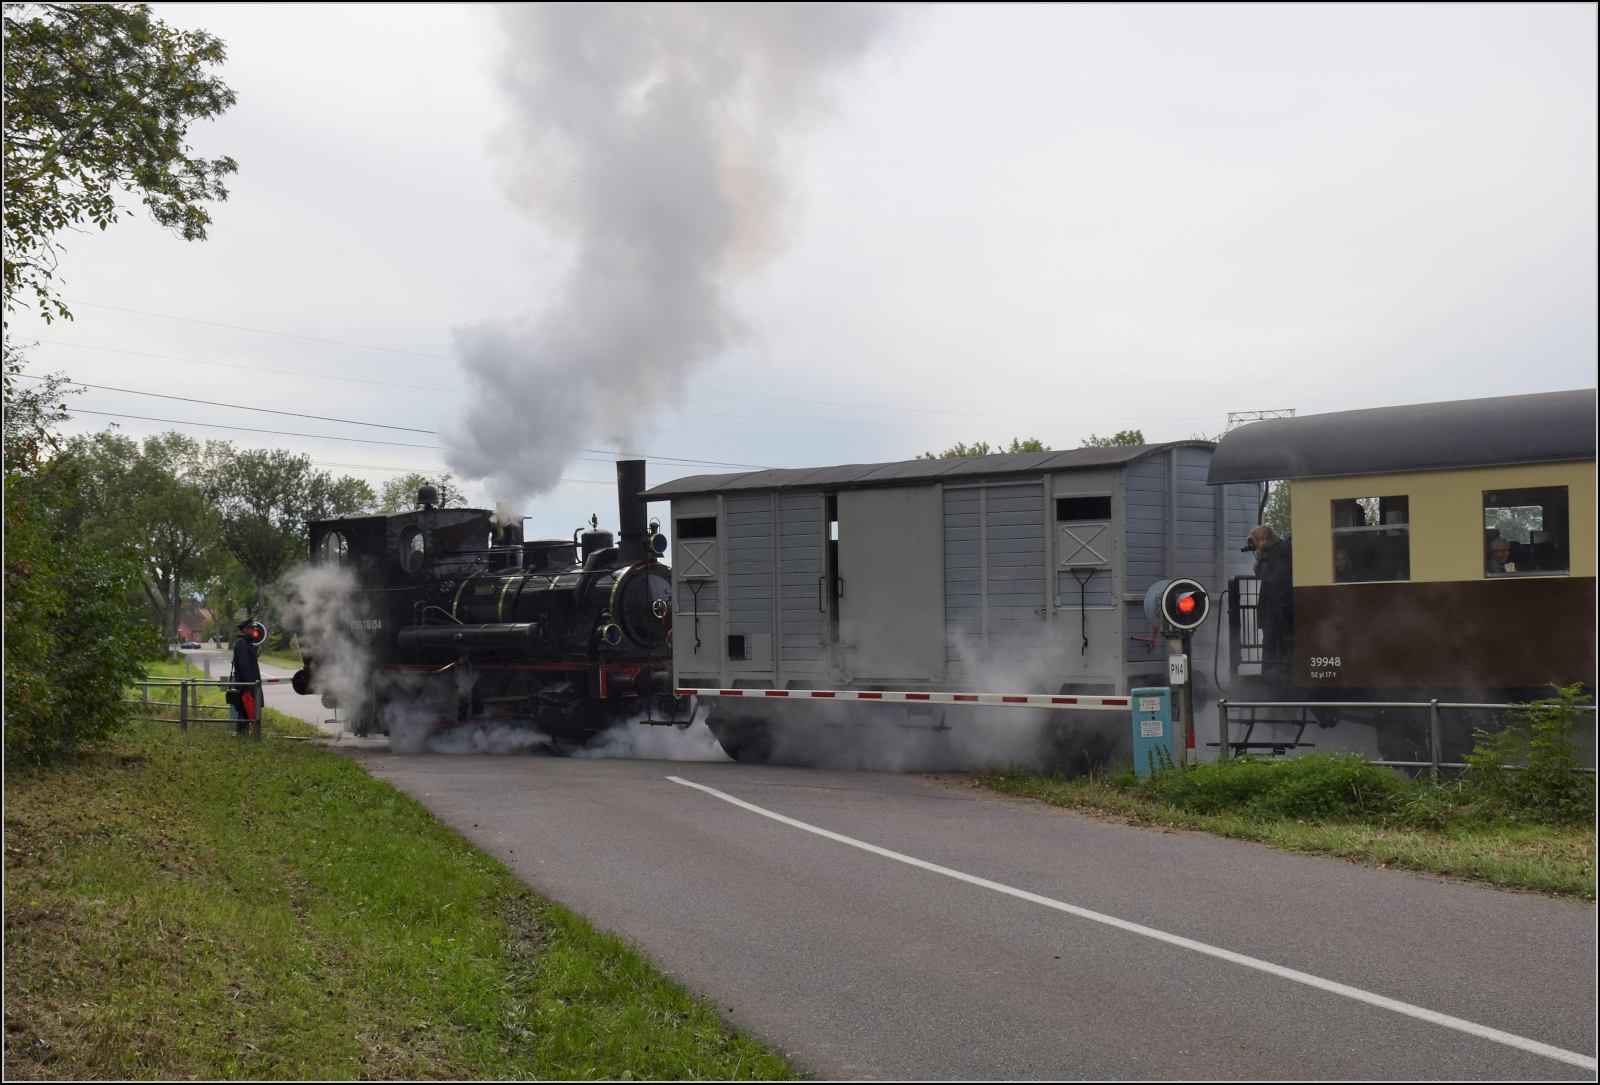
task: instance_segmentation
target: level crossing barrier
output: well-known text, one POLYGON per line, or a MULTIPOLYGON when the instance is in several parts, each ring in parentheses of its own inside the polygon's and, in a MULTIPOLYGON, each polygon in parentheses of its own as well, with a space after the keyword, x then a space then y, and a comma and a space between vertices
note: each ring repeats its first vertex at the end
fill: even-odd
POLYGON ((1130 710, 1130 697, 1021 694, 1016 695, 973 693, 845 690, 790 690, 677 688, 676 696, 758 699, 857 701, 881 703, 952 704, 985 707, 989 706, 1125 712, 1130 710))

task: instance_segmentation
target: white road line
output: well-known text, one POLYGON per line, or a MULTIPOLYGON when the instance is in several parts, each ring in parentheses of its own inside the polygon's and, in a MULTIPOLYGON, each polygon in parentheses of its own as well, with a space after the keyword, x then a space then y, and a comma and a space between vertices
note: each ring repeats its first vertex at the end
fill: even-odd
POLYGON ((1431 1010, 1286 967, 954 870, 830 831, 771 811, 703 784, 668 775, 668 780, 706 793, 734 805, 801 830, 893 860, 1066 913, 1247 967, 1358 1001, 1593 1071, 1600 1067, 1596 1058, 1431 1010))

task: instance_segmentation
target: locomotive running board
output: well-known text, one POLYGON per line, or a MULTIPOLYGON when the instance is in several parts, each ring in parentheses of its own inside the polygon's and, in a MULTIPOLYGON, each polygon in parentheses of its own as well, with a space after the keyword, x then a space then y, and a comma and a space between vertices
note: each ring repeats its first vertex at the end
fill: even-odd
POLYGON ((1038 708, 1066 710, 1114 711, 1127 712, 1131 706, 1129 697, 979 694, 936 692, 902 692, 839 690, 834 691, 814 690, 703 689, 680 688, 675 691, 677 696, 802 700, 865 701, 872 702, 1038 708))

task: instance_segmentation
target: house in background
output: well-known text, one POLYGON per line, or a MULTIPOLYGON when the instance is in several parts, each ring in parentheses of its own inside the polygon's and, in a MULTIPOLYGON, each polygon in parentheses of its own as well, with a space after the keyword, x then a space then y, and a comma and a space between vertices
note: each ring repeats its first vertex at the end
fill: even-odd
POLYGON ((180 640, 186 642, 199 642, 202 638, 202 634, 208 631, 208 627, 214 627, 212 611, 206 608, 191 608, 181 613, 178 624, 178 635, 180 640))

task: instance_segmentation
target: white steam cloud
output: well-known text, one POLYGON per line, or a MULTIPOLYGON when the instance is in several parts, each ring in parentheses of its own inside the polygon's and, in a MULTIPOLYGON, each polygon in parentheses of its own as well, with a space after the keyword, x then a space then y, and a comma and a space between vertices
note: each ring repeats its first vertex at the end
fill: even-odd
POLYGON ((360 615, 355 601, 357 586, 352 570, 330 566, 299 565, 288 571, 280 581, 283 591, 274 608, 286 627, 295 632, 301 653, 312 660, 315 690, 344 706, 359 704, 365 697, 370 671, 370 651, 358 638, 360 615))
POLYGON ((707 707, 700 706, 688 727, 652 725, 631 721, 617 724, 598 735, 582 748, 571 751, 572 756, 594 758, 619 758, 672 761, 702 761, 725 762, 731 760, 706 725, 707 707))
POLYGON ((794 134, 825 108, 833 82, 868 54, 897 16, 893 9, 875 5, 504 5, 498 15, 506 40, 502 82, 514 108, 501 140, 512 197, 572 239, 574 263, 548 307, 514 320, 492 320, 456 332, 456 347, 474 395, 442 431, 451 469, 468 478, 487 480, 496 497, 514 502, 551 489, 576 451, 592 442, 632 443, 634 427, 653 406, 674 404, 688 370, 720 352, 737 329, 724 295, 730 279, 757 267, 776 250, 785 200, 781 165, 794 134))

